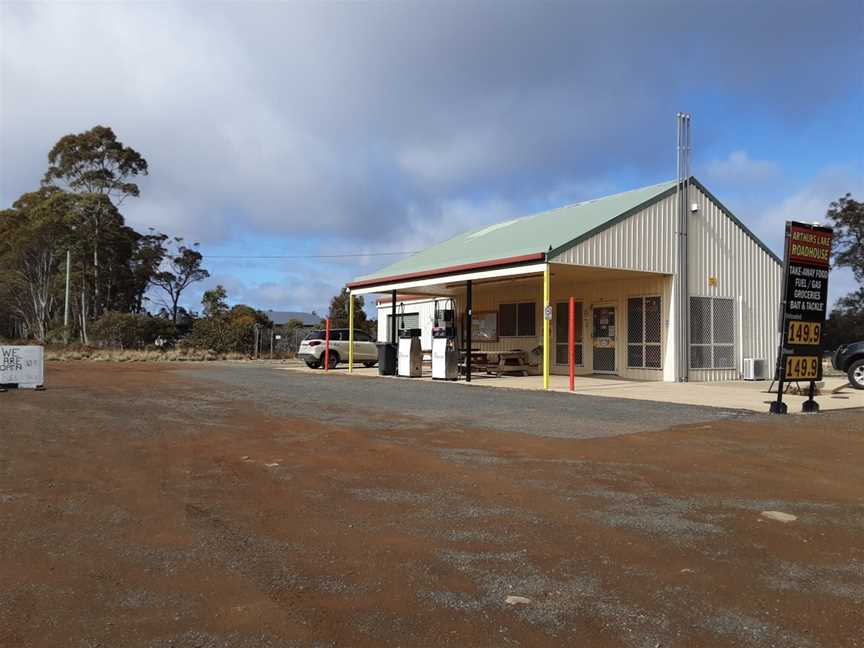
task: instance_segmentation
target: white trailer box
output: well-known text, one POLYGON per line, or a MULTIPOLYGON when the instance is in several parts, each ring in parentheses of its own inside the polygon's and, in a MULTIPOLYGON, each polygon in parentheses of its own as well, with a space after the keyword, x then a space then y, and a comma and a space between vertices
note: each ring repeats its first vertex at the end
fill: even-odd
POLYGON ((16 385, 20 388, 35 388, 43 386, 44 380, 44 349, 40 346, 0 346, 0 385, 7 384, 16 385))

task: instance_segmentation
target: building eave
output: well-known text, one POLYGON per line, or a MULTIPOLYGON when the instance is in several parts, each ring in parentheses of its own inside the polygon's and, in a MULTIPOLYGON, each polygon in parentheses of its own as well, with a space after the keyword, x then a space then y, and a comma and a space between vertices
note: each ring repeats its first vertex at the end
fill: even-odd
POLYGON ((467 271, 493 268, 545 260, 547 256, 545 252, 529 254, 455 265, 427 270, 388 276, 360 280, 348 283, 347 287, 351 290, 361 288, 368 288, 373 286, 391 284, 397 282, 418 279, 429 279, 467 271))

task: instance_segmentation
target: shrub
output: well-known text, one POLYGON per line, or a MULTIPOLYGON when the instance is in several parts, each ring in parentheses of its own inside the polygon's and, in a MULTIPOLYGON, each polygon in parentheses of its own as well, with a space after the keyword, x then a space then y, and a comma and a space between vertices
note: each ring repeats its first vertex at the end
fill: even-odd
POLYGON ((254 354, 255 326, 272 326, 266 316, 245 305, 236 305, 230 311, 216 313, 211 316, 195 320, 188 343, 195 348, 209 350, 219 354, 232 352, 250 355, 254 354))
POLYGON ((134 314, 115 312, 108 312, 93 324, 91 331, 91 337, 105 346, 112 346, 124 349, 140 349, 152 344, 157 338, 172 339, 177 335, 172 321, 146 314, 134 314))

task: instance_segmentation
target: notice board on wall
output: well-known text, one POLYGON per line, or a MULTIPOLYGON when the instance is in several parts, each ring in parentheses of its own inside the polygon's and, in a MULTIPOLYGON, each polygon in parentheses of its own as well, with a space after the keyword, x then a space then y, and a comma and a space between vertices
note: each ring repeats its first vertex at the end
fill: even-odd
POLYGON ((482 311, 472 313, 472 341, 479 342, 498 342, 498 315, 497 311, 482 311))

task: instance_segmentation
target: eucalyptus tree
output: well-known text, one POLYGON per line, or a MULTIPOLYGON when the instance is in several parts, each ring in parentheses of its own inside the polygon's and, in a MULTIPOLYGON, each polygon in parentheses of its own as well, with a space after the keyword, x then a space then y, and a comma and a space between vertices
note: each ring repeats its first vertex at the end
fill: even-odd
POLYGON ((170 312, 172 321, 176 326, 180 299, 183 293, 189 286, 210 276, 208 271, 202 267, 203 255, 195 249, 199 243, 194 243, 191 248, 183 244, 183 238, 175 237, 172 242, 176 247, 175 251, 166 253, 162 269, 153 276, 151 283, 162 290, 166 294, 167 300, 163 303, 170 312))
POLYGON ((846 267, 850 268, 859 284, 864 284, 864 203, 854 200, 849 192, 836 201, 831 203, 826 215, 834 228, 834 264, 838 267, 846 267))
POLYGON ((3 307, 23 322, 24 333, 40 342, 46 341, 51 323, 62 300, 61 265, 64 261, 65 251, 71 241, 73 228, 68 216, 75 211, 76 196, 51 187, 22 195, 9 209, 0 212, 0 279, 3 307))
POLYGON ((138 175, 148 175, 148 164, 141 154, 120 142, 110 127, 96 126, 87 131, 62 137, 48 153, 49 167, 44 176, 42 185, 62 188, 87 198, 80 206, 90 224, 92 252, 92 315, 97 317, 105 305, 101 260, 104 239, 115 236, 117 223, 115 214, 119 214, 116 209, 126 198, 139 196, 139 186, 133 181, 138 175))

